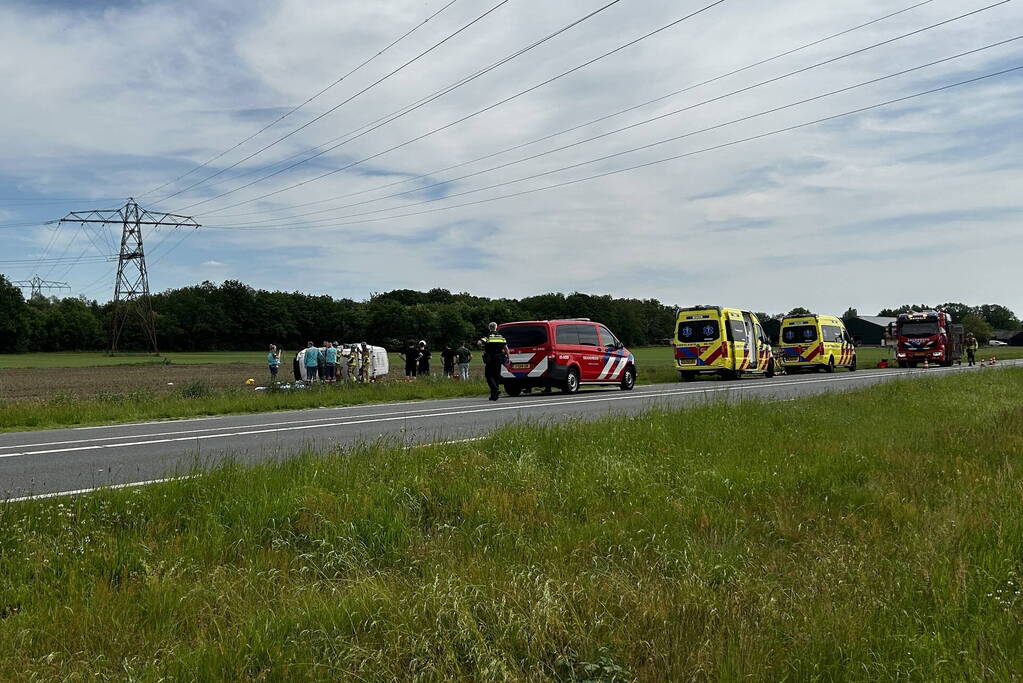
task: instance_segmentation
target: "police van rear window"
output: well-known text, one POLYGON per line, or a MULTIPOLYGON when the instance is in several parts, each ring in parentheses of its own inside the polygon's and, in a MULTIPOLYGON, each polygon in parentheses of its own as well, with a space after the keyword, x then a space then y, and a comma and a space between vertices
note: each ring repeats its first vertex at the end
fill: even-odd
POLYGON ((547 340, 547 331, 545 326, 541 325, 516 325, 502 328, 500 333, 505 337, 508 348, 521 348, 538 346, 546 344, 547 340))
POLYGON ((692 321, 684 321, 679 323, 677 333, 679 341, 683 343, 700 343, 714 341, 718 339, 720 335, 720 330, 718 320, 694 320, 692 321))
POLYGON ((797 344, 811 342, 817 340, 817 330, 815 325, 795 325, 782 329, 782 342, 789 344, 797 344))

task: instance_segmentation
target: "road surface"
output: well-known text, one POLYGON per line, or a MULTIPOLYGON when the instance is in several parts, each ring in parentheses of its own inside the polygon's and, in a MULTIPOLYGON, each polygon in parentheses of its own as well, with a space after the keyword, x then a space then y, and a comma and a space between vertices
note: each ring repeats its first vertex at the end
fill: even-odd
POLYGON ((143 484, 188 472, 196 466, 209 467, 228 457, 238 462, 251 463, 293 455, 309 449, 325 450, 385 439, 397 444, 418 444, 472 439, 509 423, 526 420, 549 423, 577 419, 598 419, 609 414, 633 415, 655 407, 681 408, 703 402, 747 398, 780 400, 857 389, 896 379, 940 376, 960 372, 996 372, 999 366, 1023 365, 1023 361, 1007 361, 993 368, 942 368, 785 376, 725 382, 715 381, 639 386, 629 393, 614 389, 584 390, 576 395, 527 395, 491 403, 485 397, 371 405, 67 429, 0 434, 0 500, 83 492, 99 487, 143 484))

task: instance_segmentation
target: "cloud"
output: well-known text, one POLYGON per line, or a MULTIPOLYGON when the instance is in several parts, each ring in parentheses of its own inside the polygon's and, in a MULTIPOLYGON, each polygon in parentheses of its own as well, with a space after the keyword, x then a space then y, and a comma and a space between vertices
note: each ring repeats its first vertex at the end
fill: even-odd
MULTIPOLYGON (((303 290, 357 298, 396 287, 444 287, 500 297, 577 290, 660 298, 670 303, 714 302, 772 311, 806 305, 819 310, 874 309, 912 299, 1002 301, 1023 311, 1016 281, 1023 132, 1023 79, 1019 72, 857 115, 552 190, 543 187, 709 148, 1023 63, 1023 41, 726 127, 719 124, 1010 37, 1007 27, 1021 24, 1023 9, 1011 4, 739 94, 731 92, 983 6, 979 1, 934 2, 790 56, 538 143, 503 151, 689 86, 893 11, 888 1, 725 4, 543 87, 434 134, 424 135, 590 59, 700 6, 663 0, 622 3, 456 90, 368 133, 369 126, 604 4, 520 0, 510 3, 399 73, 234 169, 229 166, 365 88, 483 11, 478 3, 458 3, 260 137, 219 158, 214 157, 348 72, 441 5, 403 0, 263 0, 251 2, 6 3, 0 10, 0 75, 8 96, 0 117, 0 197, 96 198, 21 207, 0 202, 4 222, 53 219, 71 210, 113 206, 129 195, 164 211, 192 213, 205 225, 277 226, 265 231, 202 229, 190 236, 146 231, 153 290, 202 280, 205 267, 259 287, 303 290), (491 171, 483 171, 685 107, 681 114, 491 171), (600 161, 596 158, 687 133, 681 140, 600 161), (218 176, 162 203, 155 201, 214 173, 218 176), (337 148, 285 172, 286 167, 334 144, 337 148), (353 168, 316 181, 316 175, 358 162, 353 168), (292 227, 320 219, 332 229, 292 227), (248 201, 296 183, 303 185, 257 201, 248 201), (274 171, 283 171, 248 188, 235 189, 274 171), (431 210, 490 198, 462 209, 431 210), (362 220, 429 210, 417 216, 362 220)), ((53 234, 49 229, 10 230, 11 244, 27 258, 40 256, 53 234)), ((98 280, 94 296, 104 295, 103 266, 90 265, 68 274, 75 287, 98 280)), ((94 237, 108 249, 117 234, 94 237)))

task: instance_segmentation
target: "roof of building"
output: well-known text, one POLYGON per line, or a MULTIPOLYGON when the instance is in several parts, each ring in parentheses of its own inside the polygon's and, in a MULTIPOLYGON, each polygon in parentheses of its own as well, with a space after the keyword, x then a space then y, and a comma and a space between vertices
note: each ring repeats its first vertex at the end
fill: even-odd
POLYGON ((882 327, 886 327, 890 324, 896 322, 897 318, 893 317, 873 316, 856 316, 857 319, 882 327))

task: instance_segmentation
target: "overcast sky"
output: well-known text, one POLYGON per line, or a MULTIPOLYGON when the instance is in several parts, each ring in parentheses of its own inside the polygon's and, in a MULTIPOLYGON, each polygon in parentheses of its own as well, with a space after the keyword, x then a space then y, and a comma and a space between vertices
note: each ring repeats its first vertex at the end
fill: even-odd
POLYGON ((683 0, 622 0, 567 31, 385 125, 345 142, 368 125, 412 105, 515 53, 611 1, 509 0, 475 24, 361 95, 356 94, 493 7, 501 0, 458 0, 361 69, 237 149, 195 169, 302 103, 446 5, 449 0, 119 1, 0 1, 0 226, 9 260, 83 256, 78 265, 51 262, 0 264, 11 280, 40 274, 102 301, 111 297, 114 264, 88 261, 115 248, 120 233, 21 225, 60 217, 72 210, 116 207, 131 195, 149 209, 194 215, 205 227, 190 235, 146 233, 151 287, 156 291, 206 280, 239 279, 254 286, 365 299, 372 292, 440 287, 495 297, 578 291, 659 299, 670 304, 715 304, 778 312, 798 306, 839 314, 851 305, 864 315, 901 302, 999 302, 1023 313, 1023 70, 735 145, 729 143, 1023 65, 1023 39, 737 123, 728 122, 1017 37, 1023 30, 1023 2, 1011 1, 956 21, 742 92, 737 91, 989 5, 995 0, 934 0, 896 16, 704 85, 692 86, 921 2, 917 0, 725 0, 681 23, 506 103, 393 151, 386 151, 521 92, 714 2, 683 0), (550 154, 552 150, 680 109, 686 110, 550 154), (615 116, 607 116, 682 89, 681 93, 615 116), (682 155, 688 156, 619 173, 614 171, 682 155), (305 162, 328 141, 336 149, 305 162), (617 153, 680 136, 677 140, 622 154, 617 153))

